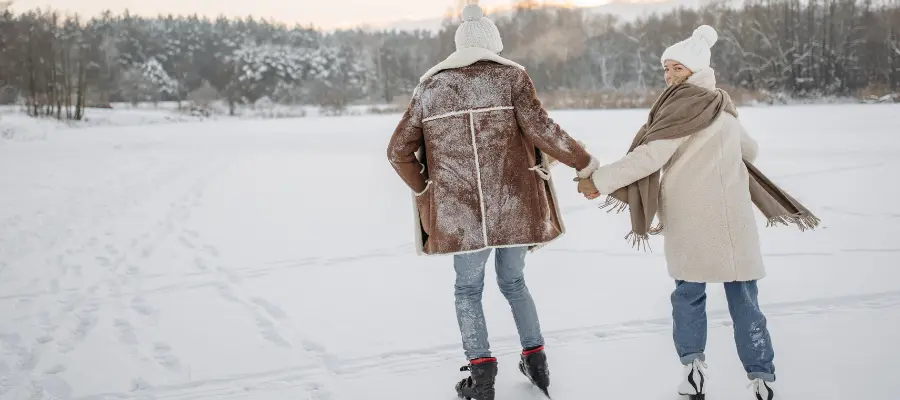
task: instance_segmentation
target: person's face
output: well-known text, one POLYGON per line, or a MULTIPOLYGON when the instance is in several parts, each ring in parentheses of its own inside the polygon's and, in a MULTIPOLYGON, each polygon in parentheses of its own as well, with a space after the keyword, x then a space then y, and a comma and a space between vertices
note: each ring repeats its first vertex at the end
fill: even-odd
POLYGON ((692 71, 677 61, 671 60, 666 60, 664 64, 664 75, 667 86, 669 86, 683 82, 692 75, 692 71))

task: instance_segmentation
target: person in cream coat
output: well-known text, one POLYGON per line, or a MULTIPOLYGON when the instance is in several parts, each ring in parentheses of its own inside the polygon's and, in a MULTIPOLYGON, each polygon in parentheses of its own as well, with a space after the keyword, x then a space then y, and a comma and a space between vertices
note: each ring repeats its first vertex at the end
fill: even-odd
MULTIPOLYGON (((665 255, 670 276, 677 282, 672 296, 675 347, 685 369, 679 394, 695 399, 704 399, 706 386, 705 348, 707 336, 706 283, 723 283, 734 325, 734 335, 739 355, 757 400, 775 400, 773 350, 765 316, 759 308, 757 282, 765 276, 758 231, 749 188, 749 175, 744 160, 752 163, 758 155, 758 146, 734 115, 722 111, 709 126, 689 135, 672 139, 652 141, 636 147, 624 157, 593 172, 592 181, 599 192, 586 196, 595 199, 600 193, 609 194, 661 170, 658 217, 665 244, 665 255)), ((711 26, 700 26, 691 37, 668 48, 661 57, 667 86, 686 83, 716 92, 715 72, 710 66, 710 51, 719 36, 711 26)))

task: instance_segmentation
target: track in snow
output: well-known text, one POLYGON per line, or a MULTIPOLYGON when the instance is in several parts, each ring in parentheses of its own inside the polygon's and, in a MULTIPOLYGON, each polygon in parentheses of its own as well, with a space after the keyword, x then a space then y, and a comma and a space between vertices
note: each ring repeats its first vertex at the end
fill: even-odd
MULTIPOLYGON (((133 393, 105 393, 79 397, 75 400, 125 400, 149 398, 159 400, 221 399, 278 389, 302 387, 319 393, 322 378, 335 375, 345 376, 362 375, 374 369, 400 374, 441 367, 460 358, 459 344, 448 345, 405 351, 347 360, 333 360, 330 366, 301 367, 230 376, 169 386, 150 387, 133 393)), ((671 329, 671 319, 652 319, 625 322, 621 324, 545 332, 548 347, 555 348, 575 346, 604 341, 620 340, 666 333, 671 329)), ((884 293, 810 300, 806 301, 766 305, 764 310, 769 319, 779 319, 799 315, 810 315, 864 309, 891 309, 900 308, 900 290, 884 293)), ((517 354, 520 350, 517 336, 492 339, 493 353, 497 356, 517 354)), ((725 312, 713 312, 708 315, 710 328, 731 325, 730 316, 725 312)), ((325 395, 319 399, 329 398, 325 395)))

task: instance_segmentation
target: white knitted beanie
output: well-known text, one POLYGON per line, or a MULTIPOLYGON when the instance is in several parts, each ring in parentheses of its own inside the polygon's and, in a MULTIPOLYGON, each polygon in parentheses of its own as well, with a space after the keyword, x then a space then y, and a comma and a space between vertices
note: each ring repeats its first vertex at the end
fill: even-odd
POLYGON ((714 28, 704 24, 696 29, 691 37, 675 44, 666 49, 661 58, 661 63, 665 64, 666 60, 672 60, 680 63, 689 69, 694 73, 710 68, 711 48, 718 40, 718 35, 714 28))
POLYGON ((483 48, 491 51, 495 53, 500 53, 503 49, 503 44, 498 30, 492 21, 485 17, 482 10, 478 5, 470 4, 465 7, 462 11, 462 23, 457 30, 455 34, 455 41, 457 50, 468 48, 483 48))

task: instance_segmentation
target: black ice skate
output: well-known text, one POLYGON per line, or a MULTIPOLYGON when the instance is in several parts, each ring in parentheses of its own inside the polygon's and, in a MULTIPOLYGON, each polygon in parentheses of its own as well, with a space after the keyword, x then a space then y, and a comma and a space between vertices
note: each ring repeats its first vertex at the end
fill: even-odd
POLYGON ((462 367, 459 371, 470 371, 470 376, 460 381, 456 386, 456 390, 459 397, 468 400, 495 400, 495 379, 498 372, 497 360, 494 358, 480 358, 482 359, 471 360, 469 365, 462 367))
POLYGON ((549 369, 543 345, 537 348, 523 351, 519 365, 520 371, 539 389, 550 399, 550 395, 548 389, 550 382, 549 369))

